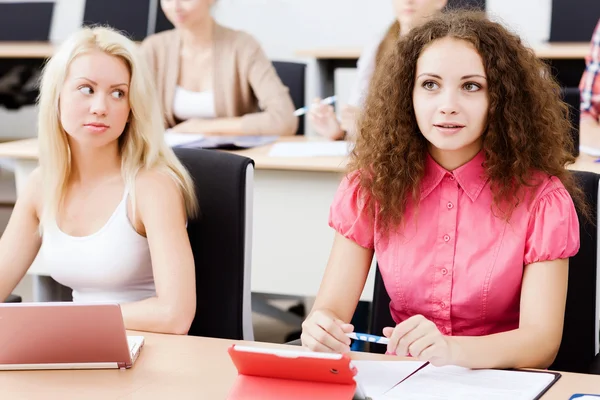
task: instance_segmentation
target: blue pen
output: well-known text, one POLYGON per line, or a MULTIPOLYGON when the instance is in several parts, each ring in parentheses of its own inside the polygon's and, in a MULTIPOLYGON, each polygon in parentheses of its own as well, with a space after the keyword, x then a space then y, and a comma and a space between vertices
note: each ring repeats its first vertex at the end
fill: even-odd
POLYGON ((350 332, 352 333, 346 333, 347 336, 352 339, 357 340, 373 343, 378 343, 386 345, 389 343, 389 339, 385 337, 374 335, 362 333, 350 332))
MULTIPOLYGON (((306 106, 296 110, 293 115, 296 116, 301 116, 305 114, 310 110, 310 106, 306 106)), ((336 96, 331 96, 321 100, 321 102, 319 103, 329 105, 335 103, 336 101, 336 96)))
POLYGON ((594 161, 596 163, 600 163, 600 158, 599 158, 594 161))

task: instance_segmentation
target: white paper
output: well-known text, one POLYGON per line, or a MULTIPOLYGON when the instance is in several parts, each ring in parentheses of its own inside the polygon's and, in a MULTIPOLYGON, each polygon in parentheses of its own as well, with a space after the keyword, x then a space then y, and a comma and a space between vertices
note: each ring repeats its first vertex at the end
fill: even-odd
POLYGON ((329 142, 325 141, 321 142, 300 142, 296 143, 292 142, 288 143, 274 143, 270 151, 269 156, 274 157, 313 157, 326 156, 341 157, 349 155, 351 147, 351 143, 344 141, 333 141, 329 142))
POLYGON ((454 400, 475 399, 498 400, 531 400, 537 397, 542 390, 554 380, 555 376, 549 373, 541 373, 517 371, 493 370, 472 370, 455 366, 437 367, 428 365, 405 381, 385 394, 381 399, 398 399, 409 400, 413 399, 426 400, 454 400))
POLYGON ((592 156, 600 156, 600 149, 595 148, 587 146, 581 145, 579 148, 580 152, 583 153, 588 154, 592 156))
POLYGON ((190 143, 204 138, 203 134, 182 133, 178 133, 171 130, 167 130, 164 135, 165 140, 167 144, 171 147, 177 146, 178 145, 190 143))
POLYGON ((374 399, 382 395, 423 365, 423 362, 415 361, 373 361, 353 360, 352 364, 356 367, 358 372, 355 379, 367 396, 374 399))

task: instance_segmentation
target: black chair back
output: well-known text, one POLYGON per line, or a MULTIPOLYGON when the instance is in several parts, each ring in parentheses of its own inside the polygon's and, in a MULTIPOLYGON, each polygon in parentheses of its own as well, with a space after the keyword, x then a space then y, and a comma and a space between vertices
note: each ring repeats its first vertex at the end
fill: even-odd
POLYGON ((219 151, 183 148, 175 148, 174 151, 194 179, 200 208, 200 217, 188 222, 188 231, 196 268, 196 284, 197 302, 196 315, 188 334, 192 335, 241 340, 253 340, 251 313, 250 284, 251 260, 253 159, 219 151))
POLYGON ((574 175, 584 192, 591 211, 591 222, 580 216, 580 251, 569 260, 569 281, 562 342, 557 357, 550 368, 562 371, 584 373, 588 372, 596 354, 599 342, 598 335, 597 285, 598 271, 597 255, 598 239, 597 220, 598 192, 600 175, 591 172, 575 171, 574 175))
MULTIPOLYGON (((288 87, 290 95, 296 109, 306 106, 305 86, 306 64, 302 63, 293 62, 273 61, 272 63, 279 77, 284 85, 288 87)), ((305 116, 301 116, 299 119, 298 129, 295 135, 303 135, 304 133, 305 116)))
POLYGON ((579 87, 562 87, 562 96, 563 100, 569 107, 569 116, 572 127, 571 136, 573 140, 574 146, 574 155, 576 158, 579 154, 579 136, 580 114, 580 103, 581 101, 579 87))
MULTIPOLYGON (((597 213, 599 181, 600 175, 589 172, 574 171, 574 175, 584 192, 591 211, 591 222, 580 216, 580 251, 569 260, 569 278, 562 343, 557 356, 550 369, 570 372, 587 373, 593 371, 592 366, 595 361, 600 368, 600 362, 597 358, 599 344, 599 332, 598 323, 600 316, 597 307, 597 291, 598 267, 597 257, 598 235, 596 222, 598 217, 597 213)), ((395 325, 389 309, 390 299, 385 288, 378 268, 376 274, 371 314, 370 333, 381 335, 384 327, 395 325)), ((385 352, 385 346, 374 345, 370 347, 371 352, 381 353, 385 352)))

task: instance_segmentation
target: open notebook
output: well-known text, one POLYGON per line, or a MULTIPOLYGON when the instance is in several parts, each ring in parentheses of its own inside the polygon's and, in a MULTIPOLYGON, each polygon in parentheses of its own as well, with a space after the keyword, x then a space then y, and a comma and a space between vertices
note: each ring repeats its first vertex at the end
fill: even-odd
POLYGON ((278 136, 206 136, 202 134, 188 134, 175 132, 171 130, 167 130, 164 135, 165 141, 169 146, 174 147, 202 148, 209 149, 238 150, 247 149, 272 143, 278 139, 278 136))
POLYGON ((353 365, 357 368, 358 372, 355 378, 366 395, 374 400, 379 399, 409 399, 432 400, 445 399, 449 400, 470 399, 510 400, 532 400, 540 398, 560 376, 558 373, 514 370, 474 370, 454 366, 436 367, 430 364, 408 361, 353 361, 353 365))
POLYGON ((316 353, 300 348, 296 350, 250 347, 234 345, 228 351, 232 360, 238 371, 238 377, 229 395, 228 400, 247 400, 252 399, 273 400, 283 398, 290 400, 310 399, 315 400, 339 400, 352 398, 361 400, 370 399, 375 400, 400 399, 438 400, 442 399, 531 400, 537 399, 560 378, 560 373, 507 370, 472 370, 455 366, 439 367, 416 361, 351 361, 348 355, 316 353))

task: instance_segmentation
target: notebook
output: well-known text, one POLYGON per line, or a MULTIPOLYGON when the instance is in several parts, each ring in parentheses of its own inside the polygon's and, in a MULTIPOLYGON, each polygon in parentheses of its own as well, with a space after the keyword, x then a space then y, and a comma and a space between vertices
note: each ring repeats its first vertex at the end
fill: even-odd
POLYGON ((165 141, 172 147, 202 148, 207 149, 238 150, 247 149, 259 146, 270 144, 276 141, 280 136, 207 136, 200 134, 190 134, 180 133, 169 130, 165 134, 165 141))
POLYGON ((131 368, 137 359, 144 344, 144 336, 127 336, 119 304, 79 304, 68 302, 52 302, 48 303, 0 303, 0 370, 65 369, 122 369, 131 368))
POLYGON ((353 361, 345 354, 334 354, 314 353, 302 348, 295 350, 239 346, 234 345, 227 350, 238 371, 238 377, 229 395, 229 400, 248 400, 252 399, 271 400, 282 398, 293 400, 305 398, 331 400, 353 398, 357 400, 418 399, 422 400, 457 399, 487 399, 534 400, 540 398, 560 377, 560 373, 516 370, 472 370, 455 366, 439 367, 417 361, 353 361))

